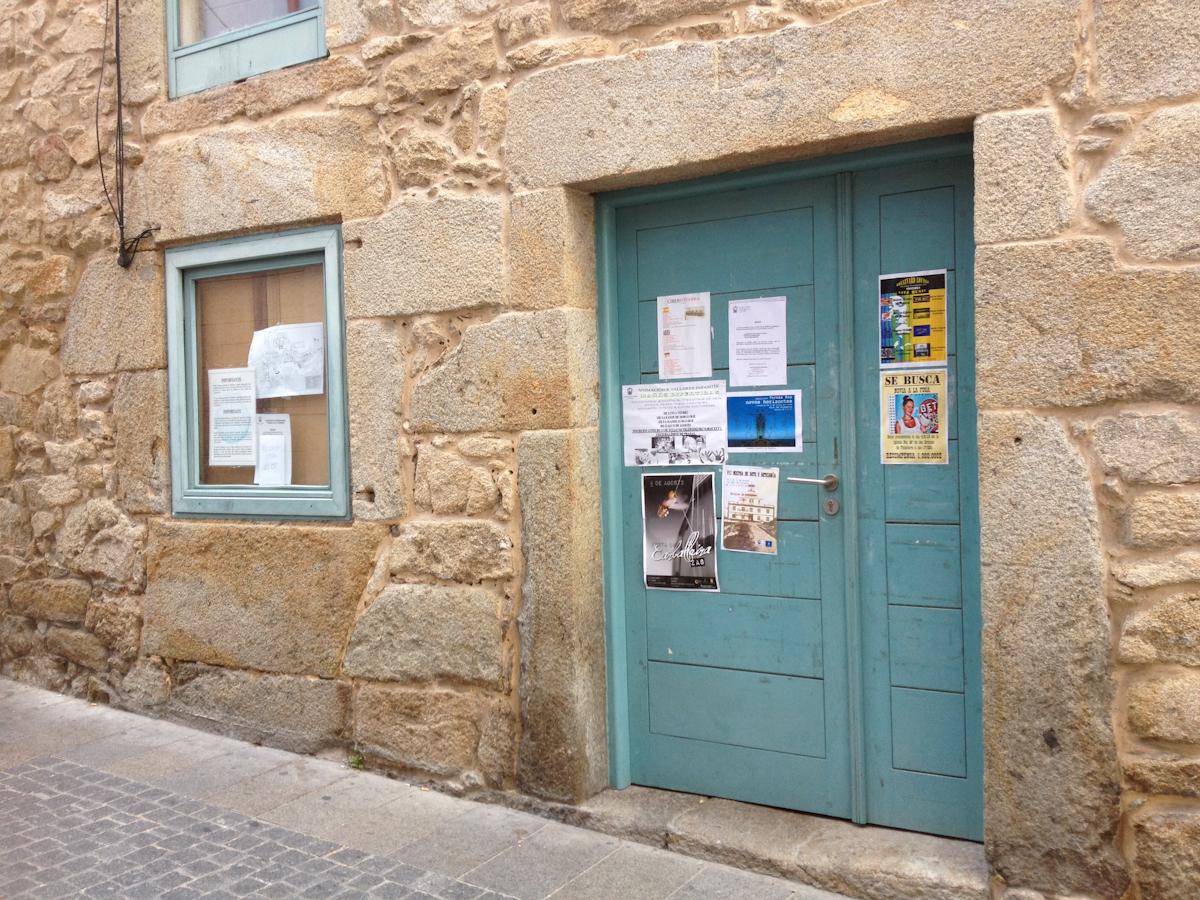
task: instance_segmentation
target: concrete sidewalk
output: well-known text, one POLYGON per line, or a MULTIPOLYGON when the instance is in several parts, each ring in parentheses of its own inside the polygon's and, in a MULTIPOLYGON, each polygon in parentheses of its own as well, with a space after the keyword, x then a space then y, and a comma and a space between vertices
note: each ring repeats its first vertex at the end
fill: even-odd
POLYGON ((699 900, 832 900, 833 894, 699 860, 511 810, 455 798, 331 762, 260 747, 0 680, 0 898, 360 898, 574 900, 699 900))

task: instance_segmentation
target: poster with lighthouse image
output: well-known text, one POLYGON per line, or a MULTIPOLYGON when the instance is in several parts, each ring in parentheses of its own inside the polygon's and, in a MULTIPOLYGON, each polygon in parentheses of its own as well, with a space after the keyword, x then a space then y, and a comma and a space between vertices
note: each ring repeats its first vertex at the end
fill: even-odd
POLYGON ((710 471, 642 474, 644 583, 646 588, 718 592, 716 544, 717 539, 714 476, 710 471))

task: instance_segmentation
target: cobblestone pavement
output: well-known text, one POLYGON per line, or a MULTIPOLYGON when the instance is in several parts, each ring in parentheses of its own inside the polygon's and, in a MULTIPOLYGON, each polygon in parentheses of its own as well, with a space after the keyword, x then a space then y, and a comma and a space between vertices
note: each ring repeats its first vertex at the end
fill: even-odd
POLYGON ((250 745, 0 680, 0 898, 21 898, 396 898, 458 900, 639 900, 832 900, 834 895, 561 824, 524 813, 447 796, 331 762, 250 745))

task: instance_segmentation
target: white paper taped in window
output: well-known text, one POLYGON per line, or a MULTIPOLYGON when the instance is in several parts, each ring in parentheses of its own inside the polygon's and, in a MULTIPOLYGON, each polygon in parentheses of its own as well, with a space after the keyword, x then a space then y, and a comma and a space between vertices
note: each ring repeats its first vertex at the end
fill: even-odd
POLYGON ((208 369, 209 416, 208 466, 229 467, 254 465, 256 460, 256 435, 254 424, 256 396, 253 371, 248 368, 208 369))
POLYGON ((258 449, 254 483, 263 486, 277 486, 290 485, 292 481, 292 454, 290 414, 259 414, 256 418, 258 449))
POLYGON ((255 370, 257 398, 271 398, 322 394, 324 390, 324 328, 322 322, 271 326, 253 333, 248 356, 248 366, 255 370))

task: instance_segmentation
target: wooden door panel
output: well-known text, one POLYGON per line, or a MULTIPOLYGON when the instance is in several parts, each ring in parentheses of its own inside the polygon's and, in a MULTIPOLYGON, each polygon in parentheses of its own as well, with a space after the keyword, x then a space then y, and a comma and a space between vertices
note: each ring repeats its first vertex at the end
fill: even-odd
POLYGON ((706 291, 714 294, 758 290, 785 285, 811 284, 813 280, 812 238, 813 216, 811 208, 802 207, 772 211, 737 214, 712 208, 707 213, 711 218, 705 221, 639 228, 637 239, 638 269, 638 299, 649 300, 664 295, 706 291), (696 253, 697 248, 704 248, 706 252, 696 253))
POLYGON ((958 525, 889 523, 884 526, 887 603, 894 605, 936 606, 962 608, 961 547, 958 525))
POLYGON ((650 662, 648 677, 651 733, 689 738, 734 746, 825 758, 824 683, 818 679, 698 666, 650 662))
POLYGON ((745 595, 724 589, 720 594, 697 596, 676 592, 655 591, 648 594, 647 611, 647 655, 650 660, 816 678, 823 676, 821 604, 818 600, 745 595))
POLYGON ((965 687, 963 657, 963 617, 962 610, 890 605, 888 611, 890 680, 893 686, 963 693, 965 687))
POLYGON ((769 806, 786 808, 845 818, 850 816, 848 767, 831 764, 830 759, 658 734, 648 733, 641 743, 632 747, 632 763, 639 775, 638 782, 670 790, 725 797, 769 806))
POLYGON ((804 521, 778 521, 777 526, 780 553, 773 556, 747 553, 718 549, 718 571, 722 589, 738 593, 767 595, 780 597, 820 599, 822 595, 821 556, 819 537, 820 523, 804 521))
POLYGON ((949 463, 946 467, 936 466, 887 466, 884 472, 884 514, 887 522, 958 523, 960 515, 958 440, 951 439, 947 442, 949 463))
POLYGON ((956 267, 956 208, 955 185, 949 183, 935 184, 901 183, 897 181, 890 187, 883 186, 871 199, 877 203, 877 219, 880 233, 879 274, 946 268, 953 271, 956 267))
POLYGON ((967 775, 964 696, 961 692, 945 692, 911 689, 893 686, 890 691, 892 714, 892 767, 899 770, 964 779, 967 775))

